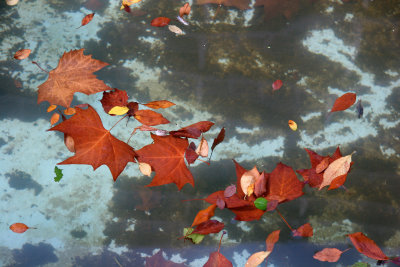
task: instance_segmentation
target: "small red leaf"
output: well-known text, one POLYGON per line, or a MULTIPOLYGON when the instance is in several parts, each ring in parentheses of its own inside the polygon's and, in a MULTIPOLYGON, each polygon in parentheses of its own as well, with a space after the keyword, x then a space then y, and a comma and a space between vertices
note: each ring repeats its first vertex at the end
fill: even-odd
POLYGON ((224 223, 222 223, 216 220, 208 220, 200 224, 195 228, 191 234, 199 234, 206 235, 212 233, 217 233, 221 231, 224 227, 224 223))
POLYGON ((276 242, 279 240, 280 230, 276 230, 269 234, 266 240, 266 251, 272 251, 276 242))
POLYGON ((170 21, 170 19, 166 17, 158 17, 154 19, 151 22, 151 26, 159 27, 163 27, 168 25, 170 21))
POLYGON ((359 252, 370 258, 378 260, 387 260, 389 259, 376 244, 372 239, 370 239, 361 232, 355 232, 357 233, 349 234, 348 236, 355 247, 359 252))
POLYGON ((224 140, 225 136, 225 128, 222 128, 217 137, 218 138, 215 138, 211 147, 211 150, 215 150, 213 149, 224 140))
POLYGON ((343 185, 347 178, 347 174, 345 174, 340 176, 339 176, 334 179, 331 183, 328 189, 329 190, 337 189, 338 188, 343 185))
POLYGON ((194 163, 199 156, 195 151, 196 147, 194 143, 192 141, 187 149, 186 148, 185 156, 187 163, 190 164, 194 163))
POLYGON ((330 112, 333 112, 345 110, 354 104, 356 100, 356 94, 354 93, 345 93, 345 94, 336 99, 336 100, 330 112))
POLYGON ((342 251, 336 248, 326 248, 314 254, 314 258, 320 261, 335 262, 337 262, 340 258, 341 254, 346 251, 342 251))
POLYGON ((216 206, 217 205, 213 204, 211 205, 205 209, 199 211, 196 216, 191 226, 192 227, 200 224, 204 222, 209 220, 210 218, 214 216, 214 214, 216 206))
POLYGON ((95 14, 96 13, 91 13, 93 14, 89 14, 85 16, 82 20, 81 25, 81 26, 77 28, 79 28, 86 25, 87 24, 92 20, 95 14))
POLYGON ((272 85, 273 91, 278 90, 282 87, 283 83, 281 80, 276 80, 272 85))
POLYGON ((293 236, 309 237, 313 236, 313 229, 309 222, 305 224, 294 230, 293 231, 293 236))

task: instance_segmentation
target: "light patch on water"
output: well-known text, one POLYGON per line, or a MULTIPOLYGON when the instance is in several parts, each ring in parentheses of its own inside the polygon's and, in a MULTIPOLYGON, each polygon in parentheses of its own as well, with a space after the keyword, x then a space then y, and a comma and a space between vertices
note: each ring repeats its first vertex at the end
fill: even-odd
POLYGON ((239 253, 235 251, 233 254, 233 266, 245 266, 246 263, 248 258, 252 255, 245 249, 239 255, 239 253))
POLYGON ((343 20, 346 22, 351 22, 354 17, 354 15, 350 13, 346 13, 346 14, 343 20))
POLYGON ((325 13, 330 14, 334 11, 334 7, 332 6, 330 6, 325 9, 325 13))
POLYGON ((301 118, 303 122, 305 122, 311 119, 322 116, 322 112, 313 112, 303 115, 301 115, 300 118, 301 118))
POLYGON ((392 77, 396 77, 400 75, 399 74, 397 71, 391 70, 386 70, 384 73, 392 77))
POLYGON ((208 261, 209 257, 210 256, 204 256, 204 257, 197 259, 194 260, 189 263, 189 266, 192 267, 200 267, 204 266, 204 264, 208 261))
MULTIPOLYGON (((356 73, 360 78, 359 85, 371 89, 368 93, 357 95, 357 99, 362 99, 363 103, 370 103, 369 107, 364 109, 364 117, 369 117, 368 121, 365 119, 358 119, 355 115, 355 106, 345 111, 340 111, 340 113, 348 114, 352 113, 351 119, 341 116, 337 116, 338 112, 330 114, 330 123, 322 130, 309 135, 304 132, 300 132, 301 140, 298 144, 302 147, 307 147, 313 149, 321 149, 342 144, 346 144, 368 136, 376 137, 378 133, 377 125, 372 122, 378 121, 387 128, 394 128, 400 121, 400 120, 389 122, 381 117, 390 115, 391 111, 386 105, 386 99, 392 92, 396 88, 400 86, 400 79, 390 82, 388 86, 383 86, 375 84, 375 78, 373 74, 362 71, 353 61, 357 53, 356 47, 345 45, 341 39, 337 38, 332 29, 325 29, 323 30, 313 30, 303 42, 303 46, 312 53, 324 55, 329 60, 340 64, 345 68, 356 73)), ((353 91, 346 88, 336 88, 328 87, 328 92, 340 96, 349 91, 353 91)))
POLYGON ((394 121, 389 121, 388 119, 384 118, 383 118, 379 120, 379 123, 383 128, 385 130, 392 128, 394 128, 398 126, 400 122, 400 120, 394 121))
POLYGON ((237 223, 236 226, 242 230, 242 231, 247 232, 251 231, 252 229, 253 228, 249 227, 248 223, 244 221, 241 221, 237 223))
POLYGON ((10 248, 21 248, 24 243, 30 243, 35 244, 45 240, 57 248, 75 246, 77 241, 70 235, 71 231, 80 228, 84 225, 83 229, 88 235, 79 244, 86 243, 89 250, 101 246, 104 238, 103 232, 107 221, 111 219, 108 209, 108 203, 112 197, 113 180, 110 171, 103 166, 94 172, 91 166, 76 165, 72 166, 66 165, 59 166, 63 171, 64 176, 59 183, 54 181, 54 166, 71 155, 66 149, 62 140, 55 132, 45 132, 49 127, 49 122, 41 119, 34 122, 24 122, 14 119, 2 119, 0 123, 2 127, 0 133, 0 138, 9 141, 0 148, 0 186, 4 191, 0 203, 2 213, 1 228, 6 229, 14 222, 21 222, 39 229, 31 230, 21 238, 15 238, 15 233, 8 231, 0 236, 0 243, 5 244, 10 248), (32 190, 17 190, 9 186, 7 174, 11 174, 16 171, 21 171, 31 175, 31 179, 43 187, 42 191, 36 196, 32 190), (82 173, 91 173, 90 177, 82 173), (64 221, 68 219, 68 225, 64 221))
POLYGON ((182 258, 180 254, 172 254, 171 259, 170 257, 170 261, 172 261, 176 263, 185 263, 186 261, 186 259, 182 258))
POLYGON ((380 148, 383 155, 388 157, 392 156, 397 155, 396 151, 392 148, 383 146, 384 145, 380 145, 380 148))
POLYGON ((111 251, 118 254, 118 255, 122 255, 120 254, 125 253, 129 251, 128 247, 126 246, 118 246, 116 245, 115 240, 112 240, 110 244, 107 249, 110 251, 111 251))
POLYGON ((240 134, 252 134, 252 133, 260 131, 260 128, 258 127, 252 128, 252 129, 240 127, 235 127, 235 131, 240 134))
POLYGON ((136 219, 131 218, 133 219, 128 219, 127 223, 129 224, 127 228, 126 227, 126 231, 134 231, 135 229, 136 219))

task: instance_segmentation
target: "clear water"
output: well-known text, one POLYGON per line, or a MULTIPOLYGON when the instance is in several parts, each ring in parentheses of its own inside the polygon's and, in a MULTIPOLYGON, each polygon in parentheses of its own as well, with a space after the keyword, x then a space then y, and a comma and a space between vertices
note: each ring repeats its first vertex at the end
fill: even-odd
MULTIPOLYGON (((237 222, 229 210, 216 210, 216 216, 225 223, 228 235, 223 240, 221 251, 235 266, 242 266, 251 254, 265 249, 265 239, 271 231, 281 229, 280 239, 268 260, 268 266, 326 266, 311 257, 315 252, 325 247, 347 248, 351 246, 346 234, 361 231, 370 237, 390 256, 400 256, 399 168, 400 56, 400 3, 396 1, 315 1, 312 5, 302 1, 299 12, 279 9, 265 17, 263 6, 245 11, 222 6, 216 15, 217 5, 192 6, 188 27, 174 20, 183 1, 145 0, 133 6, 131 14, 119 10, 119 1, 93 0, 83 1, 39 0, 21 1, 13 8, 1 1, 0 54, 0 210, 0 262, 2 266, 120 266, 144 266, 145 258, 162 249, 167 259, 193 266, 202 266, 207 260, 209 253, 218 249, 219 234, 207 236, 199 246, 176 239, 182 235, 182 229, 190 225, 197 211, 207 206, 201 201, 181 202, 185 199, 202 198, 236 181, 233 158, 249 169, 255 166, 270 173, 279 161, 296 169, 309 168, 310 164, 304 147, 323 155, 332 154, 338 144, 345 155, 355 151, 353 168, 345 184, 346 189, 316 191, 306 187, 303 197, 280 206, 280 210, 294 228, 310 221, 315 235, 307 239, 294 239, 276 213, 266 214, 258 222, 237 222), (195 187, 186 186, 179 192, 175 185, 146 188, 151 179, 142 176, 134 163, 129 165, 114 184, 109 169, 104 166, 95 171, 87 165, 62 165, 64 176, 60 183, 54 183, 54 165, 72 155, 65 147, 60 134, 48 132, 50 115, 46 113, 47 103, 37 104, 37 89, 48 77, 30 62, 37 61, 45 69, 54 69, 64 51, 85 48, 86 53, 111 65, 98 72, 98 77, 112 87, 126 90, 130 98, 142 103, 154 100, 167 99, 178 105, 162 112, 173 123, 165 129, 175 129, 202 120, 210 120, 217 124, 205 136, 211 141, 223 125, 227 132, 225 141, 216 148, 211 165, 197 164, 191 167, 195 180, 195 187), (337 97, 348 91, 355 92, 364 105, 364 115, 359 120, 355 107, 329 115, 328 111, 337 97), (159 16, 168 17, 187 34, 177 37, 166 28, 150 27, 150 20, 159 16), (16 221, 38 228, 20 234, 12 233, 8 227, 16 221), (21 48, 33 49, 29 58, 18 62, 12 55, 21 48), (88 25, 76 30, 83 16, 94 11, 96 15, 88 25), (274 93, 270 84, 277 79, 283 80, 284 86, 274 93), (299 127, 298 131, 292 132, 286 124, 289 119, 296 121, 299 127), (143 200, 150 197, 149 205, 143 209, 143 200)), ((87 96, 77 93, 73 104, 90 102, 99 112, 107 129, 116 122, 104 114, 99 101, 101 94, 87 96)), ((331 266, 349 266, 359 260, 374 265, 375 261, 362 256, 353 248, 331 266)), ((126 140, 137 123, 130 121, 127 125, 120 123, 112 132, 122 140, 126 140)), ((150 142, 147 134, 135 134, 132 144, 137 150, 150 142)))

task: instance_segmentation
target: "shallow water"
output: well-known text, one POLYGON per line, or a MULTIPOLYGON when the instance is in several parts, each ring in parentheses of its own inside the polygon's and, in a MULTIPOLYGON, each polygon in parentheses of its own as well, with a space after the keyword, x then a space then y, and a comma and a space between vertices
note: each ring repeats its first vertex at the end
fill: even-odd
MULTIPOLYGON (((174 20, 184 2, 145 0, 133 5, 131 14, 119 9, 119 1, 93 0, 83 1, 38 0, 22 1, 12 8, 2 1, 0 5, 0 69, 0 205, 2 217, 0 221, 1 266, 143 266, 147 257, 162 249, 167 259, 193 266, 203 266, 211 252, 217 250, 220 234, 210 234, 199 246, 177 239, 192 222, 197 212, 208 206, 202 201, 181 202, 186 199, 203 198, 236 182, 234 159, 247 169, 257 166, 258 170, 272 171, 279 161, 290 166, 295 170, 310 168, 309 158, 304 148, 312 149, 321 155, 333 154, 338 145, 345 156, 354 151, 352 169, 343 188, 330 191, 304 188, 305 195, 293 201, 280 205, 279 209, 294 228, 309 222, 314 229, 314 237, 295 239, 276 212, 264 214, 260 221, 238 222, 229 210, 216 210, 216 218, 224 222, 227 233, 222 242, 221 252, 236 266, 243 266, 250 255, 265 249, 265 239, 270 232, 281 229, 280 239, 268 260, 268 266, 324 266, 328 264, 313 259, 313 254, 325 247, 350 248, 334 266, 350 266, 359 260, 375 266, 375 261, 357 252, 345 234, 361 231, 375 241, 388 256, 400 256, 399 168, 400 56, 400 3, 396 1, 302 1, 300 10, 277 9, 272 15, 260 7, 242 11, 232 7, 192 4, 187 27, 174 20), (142 103, 166 98, 178 105, 160 112, 172 123, 159 128, 173 130, 204 120, 214 121, 215 125, 205 136, 211 143, 222 127, 226 127, 226 139, 215 150, 210 166, 198 163, 189 167, 195 179, 195 187, 186 184, 180 192, 174 184, 155 187, 143 187, 151 181, 139 172, 136 164, 130 163, 114 184, 108 167, 103 166, 95 171, 88 165, 61 165, 64 175, 59 183, 54 182, 54 165, 73 155, 64 147, 62 134, 45 131, 50 128, 47 102, 37 104, 37 87, 47 80, 47 74, 30 62, 35 60, 46 70, 54 69, 63 52, 83 48, 88 55, 111 64, 95 74, 111 87, 126 90, 130 98, 142 103), (358 119, 355 105, 344 111, 328 114, 335 99, 346 92, 354 92, 363 103, 364 115, 358 119), (176 36, 167 29, 150 26, 150 21, 157 16, 171 17, 171 23, 183 29, 186 35, 176 36), (20 234, 12 233, 8 228, 15 221, 39 228, 20 234), (14 53, 21 48, 31 48, 30 58, 19 61, 13 58, 14 53), (97 12, 90 23, 78 29, 83 17, 91 12, 97 12), (284 82, 281 89, 273 92, 271 84, 279 78, 284 82), (289 119, 297 122, 298 130, 294 132, 286 125, 289 119)), ((72 104, 90 103, 99 113, 107 130, 117 121, 104 113, 100 103, 101 93, 89 96, 77 93, 72 104)), ((138 122, 119 123, 112 133, 125 142, 138 122)), ((136 150, 150 143, 147 133, 137 133, 130 143, 136 150)))

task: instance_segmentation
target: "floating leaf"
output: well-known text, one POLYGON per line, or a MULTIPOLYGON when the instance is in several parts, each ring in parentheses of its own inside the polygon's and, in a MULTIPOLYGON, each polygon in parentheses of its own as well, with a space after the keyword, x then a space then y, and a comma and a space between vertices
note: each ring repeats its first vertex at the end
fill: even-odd
POLYGON ((54 111, 57 107, 57 105, 51 105, 47 108, 47 112, 49 112, 54 111))
POLYGON ((350 239, 353 244, 358 251, 368 257, 377 260, 387 260, 389 259, 376 244, 372 239, 370 239, 361 232, 357 232, 355 233, 346 235, 350 238, 350 239))
POLYGON ((134 115, 135 119, 136 119, 143 124, 150 126, 153 126, 161 124, 168 124, 169 122, 166 118, 162 116, 162 114, 156 112, 151 110, 137 110, 134 115))
POLYGON ((292 121, 294 120, 289 120, 288 123, 289 127, 294 131, 298 130, 297 129, 297 126, 296 122, 292 121))
POLYGON ((16 223, 12 224, 9 228, 11 228, 9 229, 16 233, 24 233, 26 230, 31 229, 37 229, 33 227, 29 227, 23 223, 16 223))
POLYGON ((154 19, 151 22, 151 26, 159 27, 163 27, 168 25, 170 21, 170 19, 166 17, 158 17, 154 19))
POLYGON ((55 113, 51 116, 50 120, 50 124, 53 125, 58 122, 60 118, 60 114, 56 113, 55 113))
POLYGON ((245 267, 256 267, 262 263, 269 255, 272 252, 268 251, 260 251, 262 252, 258 252, 251 255, 247 261, 245 265, 245 267))
POLYGON ((309 237, 313 236, 313 229, 310 223, 307 223, 294 230, 293 231, 293 236, 309 237))
POLYGON ((59 182, 62 178, 63 176, 62 169, 59 169, 56 165, 54 169, 54 170, 56 177, 54 177, 54 181, 57 182, 59 182))
POLYGON ((255 165, 251 170, 244 172, 240 180, 240 182, 241 188, 245 195, 245 196, 249 196, 254 193, 255 183, 256 179, 260 176, 260 174, 257 169, 255 165))
POLYGON ((348 250, 342 251, 336 248, 324 248, 324 249, 314 254, 314 258, 320 261, 335 262, 337 262, 340 258, 342 253, 348 250))
POLYGON ((278 242, 280 233, 280 230, 276 230, 272 232, 268 235, 268 236, 266 240, 266 245, 267 249, 265 250, 272 252, 272 251, 274 248, 276 242, 278 242))
POLYGON ((113 115, 122 115, 126 114, 129 110, 129 108, 125 106, 116 106, 112 108, 111 109, 108 113, 108 114, 113 115))
POLYGON ((182 17, 185 15, 189 15, 190 11, 191 11, 191 7, 190 7, 189 3, 185 3, 180 9, 179 12, 179 16, 182 17))
POLYGON ((178 35, 182 35, 186 34, 181 30, 183 29, 181 29, 175 25, 168 25, 168 29, 172 32, 176 34, 178 37, 178 35))
POLYGON ((337 159, 331 163, 329 165, 324 172, 322 182, 319 188, 320 191, 323 187, 324 187, 331 184, 332 181, 336 178, 343 175, 347 174, 350 168, 350 164, 352 159, 352 154, 356 152, 354 152, 351 154, 337 159))
POLYGON ((187 126, 176 131, 170 131, 170 134, 176 137, 177 137, 198 138, 201 134, 207 132, 214 124, 213 122, 207 121, 201 121, 194 124, 187 126))
POLYGON ((216 208, 216 204, 213 204, 211 205, 205 209, 199 211, 196 216, 191 226, 192 227, 200 224, 208 220, 212 217, 214 216, 215 208, 216 208))
POLYGON ((22 49, 20 50, 19 50, 14 54, 14 58, 20 60, 24 59, 28 57, 30 55, 31 51, 30 49, 22 49))
POLYGON ((334 179, 333 180, 330 184, 329 188, 327 189, 330 190, 336 189, 343 185, 347 178, 347 174, 345 174, 340 176, 339 176, 334 179))
POLYGON ((231 185, 227 187, 224 192, 224 197, 228 198, 232 196, 236 193, 236 185, 231 185))
POLYGON ((356 100, 356 94, 354 93, 345 93, 345 94, 336 99, 336 100, 330 112, 333 112, 345 110, 354 104, 356 100))
POLYGON ((120 10, 121 8, 121 10, 125 8, 125 6, 129 6, 128 7, 133 4, 141 1, 143 0, 123 0, 122 3, 120 10))
POLYGON ((208 153, 209 149, 207 140, 203 137, 202 138, 199 145, 195 151, 199 156, 206 157, 208 156, 208 153))
POLYGON ((79 28, 86 25, 87 24, 92 20, 95 14, 96 13, 92 13, 87 15, 82 19, 81 26, 77 27, 79 28))
POLYGON ((151 168, 150 164, 143 162, 139 162, 139 169, 142 174, 147 176, 150 177, 151 177, 152 168, 151 168))
POLYGON ((264 198, 262 197, 258 197, 260 198, 257 198, 254 202, 255 207, 261 210, 265 210, 264 211, 267 209, 267 205, 268 201, 264 198))
POLYGON ((198 244, 204 239, 205 235, 199 234, 190 234, 193 232, 194 228, 193 228, 187 227, 189 228, 184 228, 183 234, 185 237, 185 239, 191 239, 191 240, 194 244, 198 244))
POLYGON ((217 137, 218 138, 215 138, 211 147, 211 150, 215 150, 213 149, 224 140, 225 136, 225 128, 222 128, 217 137))
POLYGON ((273 91, 278 90, 282 87, 283 83, 281 80, 276 80, 272 85, 273 91))
POLYGON ((221 231, 224 227, 224 223, 222 223, 216 220, 208 220, 204 222, 196 226, 196 227, 192 233, 194 233, 206 235, 212 233, 217 233, 221 231))
POLYGON ((168 108, 175 105, 175 104, 167 100, 160 100, 156 101, 153 101, 143 105, 153 109, 166 108, 168 108))
POLYGON ((63 111, 65 115, 72 115, 76 113, 76 112, 75 108, 70 107, 68 108, 63 111))
POLYGON ((317 174, 318 172, 318 174, 324 171, 329 165, 329 158, 325 158, 316 166, 315 170, 317 174))

